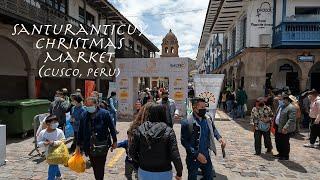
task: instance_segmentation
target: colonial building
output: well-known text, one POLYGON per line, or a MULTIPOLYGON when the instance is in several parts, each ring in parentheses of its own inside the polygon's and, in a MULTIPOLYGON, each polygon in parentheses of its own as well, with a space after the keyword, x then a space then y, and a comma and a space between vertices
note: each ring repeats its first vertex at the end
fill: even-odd
MULTIPOLYGON (((81 23, 87 30, 92 25, 116 25, 116 27, 123 25, 135 26, 129 21, 111 4, 105 0, 23 0, 0 0, 0 47, 1 51, 0 60, 0 82, 3 86, 0 90, 0 100, 8 100, 28 98, 52 98, 57 89, 66 88, 73 92, 78 88, 85 90, 85 80, 95 80, 96 90, 102 92, 105 96, 108 89, 109 81, 113 81, 115 77, 94 77, 94 75, 78 77, 55 77, 51 76, 44 78, 40 78, 38 74, 38 70, 44 62, 46 50, 53 54, 65 53, 63 49, 40 49, 36 48, 36 41, 42 37, 55 39, 60 38, 51 34, 53 33, 30 36, 24 35, 16 36, 12 36, 14 24, 23 24, 29 29, 33 24, 40 25, 59 25, 72 24, 77 30, 81 23)), ((91 67, 98 68, 115 69, 115 58, 140 58, 142 57, 147 58, 154 57, 159 50, 155 45, 138 30, 132 35, 128 33, 124 29, 124 34, 120 36, 115 33, 112 36, 109 30, 108 35, 97 37, 88 36, 88 38, 112 39, 113 44, 119 44, 121 38, 125 38, 121 49, 117 49, 110 47, 106 49, 102 49, 98 46, 94 46, 90 49, 85 50, 87 53, 94 52, 101 54, 104 52, 113 53, 112 59, 112 63, 99 64, 95 63, 80 63, 76 64, 72 63, 53 63, 49 65, 53 68, 59 69, 66 68, 77 68, 81 70, 87 69, 91 67)), ((69 40, 78 36, 69 33, 62 36, 69 40)), ((71 48, 70 53, 75 56, 82 50, 72 50, 71 48)))
POLYGON ((315 88, 320 90, 320 49, 320 1, 316 0, 240 0, 234 1, 214 0, 210 0, 197 54, 197 65, 199 73, 221 73, 225 74, 225 85, 228 85, 235 89, 241 86, 246 90, 251 103, 258 97, 264 95, 267 89, 280 89, 285 87, 289 87, 292 93, 296 94, 307 89, 315 88))

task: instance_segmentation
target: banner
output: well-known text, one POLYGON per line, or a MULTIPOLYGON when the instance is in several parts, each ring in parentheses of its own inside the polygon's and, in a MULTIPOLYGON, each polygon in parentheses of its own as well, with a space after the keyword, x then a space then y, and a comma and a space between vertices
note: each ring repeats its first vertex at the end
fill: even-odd
POLYGON ((87 80, 85 80, 85 98, 89 97, 91 93, 95 90, 95 81, 87 80))
POLYGON ((212 115, 212 117, 215 117, 215 111, 216 111, 222 85, 224 78, 224 74, 198 74, 194 76, 194 83, 195 87, 194 88, 196 97, 204 98, 205 99, 207 108, 212 115))

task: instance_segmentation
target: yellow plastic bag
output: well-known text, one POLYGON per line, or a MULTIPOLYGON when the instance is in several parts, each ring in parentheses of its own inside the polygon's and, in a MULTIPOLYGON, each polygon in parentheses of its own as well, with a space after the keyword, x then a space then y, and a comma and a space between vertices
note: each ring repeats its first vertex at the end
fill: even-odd
POLYGON ((68 167, 72 170, 78 173, 86 172, 85 171, 86 167, 86 163, 85 160, 79 151, 78 151, 69 159, 68 163, 68 167))
POLYGON ((61 144, 55 147, 49 147, 48 154, 46 159, 48 164, 62 164, 64 165, 68 163, 69 158, 69 154, 67 146, 63 143, 61 143, 61 144))

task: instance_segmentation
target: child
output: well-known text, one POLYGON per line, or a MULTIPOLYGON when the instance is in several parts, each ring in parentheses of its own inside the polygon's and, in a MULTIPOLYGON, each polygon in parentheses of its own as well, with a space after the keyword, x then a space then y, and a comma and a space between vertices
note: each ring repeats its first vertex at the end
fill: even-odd
MULTIPOLYGON (((127 155, 125 161, 125 175, 128 180, 132 180, 133 178, 132 179, 132 174, 134 174, 134 179, 138 179, 137 173, 138 165, 134 162, 133 162, 132 158, 129 157, 128 152, 128 146, 129 142, 128 140, 124 140, 124 141, 118 143, 117 146, 119 148, 124 148, 126 149, 126 153, 127 155)), ((128 135, 129 137, 129 134, 128 135)))
MULTIPOLYGON (((50 115, 46 118, 45 122, 47 126, 47 128, 42 130, 39 135, 37 140, 39 148, 40 147, 45 147, 45 151, 46 157, 48 154, 48 150, 50 146, 57 146, 61 144, 66 139, 62 130, 57 128, 59 126, 58 119, 55 115, 50 115)), ((48 180, 50 180, 61 179, 61 175, 60 170, 58 165, 49 165, 48 174, 48 180)))

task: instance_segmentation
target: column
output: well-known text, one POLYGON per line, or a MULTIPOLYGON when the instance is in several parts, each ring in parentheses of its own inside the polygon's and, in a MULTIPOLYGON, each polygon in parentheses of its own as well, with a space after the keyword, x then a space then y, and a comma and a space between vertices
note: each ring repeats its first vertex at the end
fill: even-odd
POLYGON ((36 73, 36 69, 30 69, 27 71, 28 77, 28 96, 31 100, 32 99, 36 98, 36 86, 35 88, 36 84, 35 79, 36 73))
POLYGON ((100 92, 100 78, 96 78, 95 84, 96 86, 96 91, 100 92))
POLYGON ((74 93, 76 89, 76 77, 71 77, 70 81, 71 85, 70 88, 71 86, 71 93, 74 93))
POLYGON ((286 15, 287 1, 288 0, 283 0, 282 3, 282 22, 285 21, 286 15))
POLYGON ((299 80, 299 84, 300 92, 301 92, 307 89, 307 86, 308 78, 300 78, 299 80))

